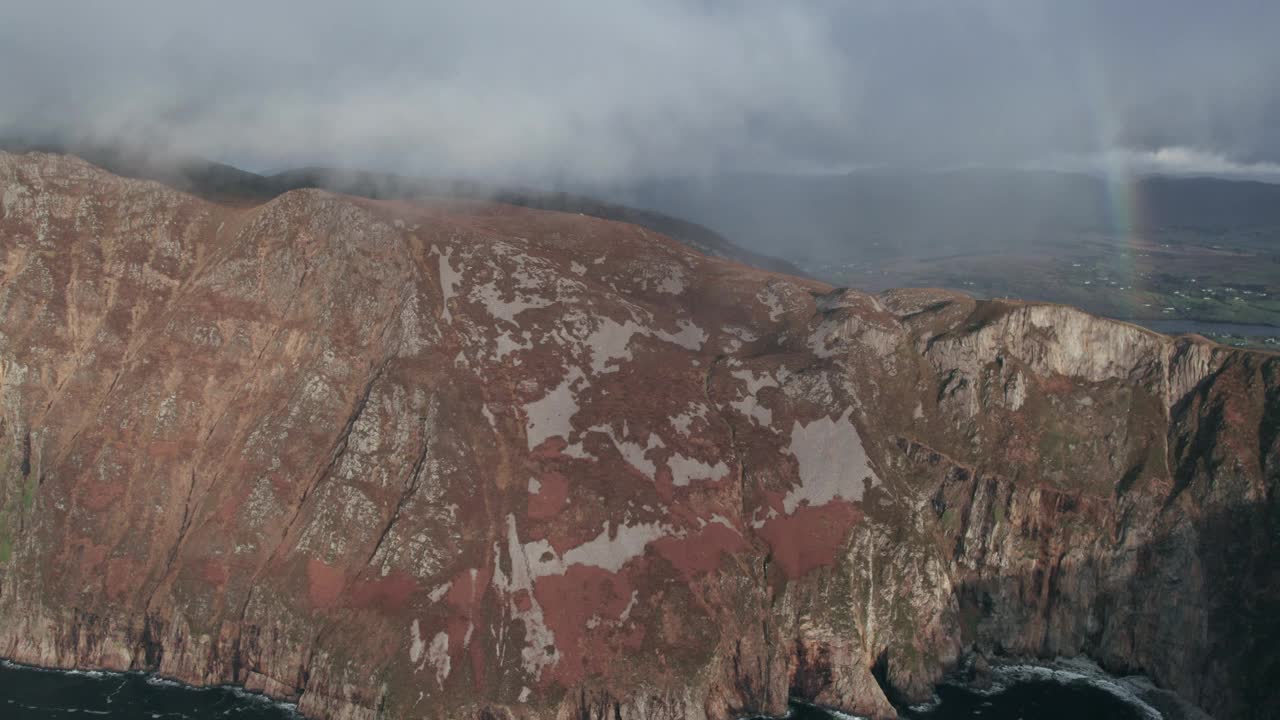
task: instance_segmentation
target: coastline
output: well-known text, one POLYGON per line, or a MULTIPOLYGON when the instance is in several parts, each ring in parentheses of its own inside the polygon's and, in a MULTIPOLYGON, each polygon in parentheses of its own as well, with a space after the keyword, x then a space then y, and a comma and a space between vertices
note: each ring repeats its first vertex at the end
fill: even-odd
POLYGON ((227 684, 205 685, 194 685, 181 680, 142 670, 128 670, 124 671, 101 668, 72 668, 50 667, 25 663, 5 658, 0 658, 0 671, 11 670, 57 674, 95 679, 122 678, 131 677, 143 679, 146 684, 159 687, 179 688, 185 691, 200 693, 222 692, 235 697, 237 701, 272 707, 290 717, 299 720, 311 720, 298 709, 298 704, 281 699, 237 685, 227 684))

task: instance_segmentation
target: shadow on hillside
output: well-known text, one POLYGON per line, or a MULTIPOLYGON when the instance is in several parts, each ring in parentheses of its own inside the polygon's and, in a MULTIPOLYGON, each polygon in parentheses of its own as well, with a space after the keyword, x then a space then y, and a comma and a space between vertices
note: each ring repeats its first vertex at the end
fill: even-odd
POLYGON ((1049 559, 1035 565, 1042 568, 1023 575, 974 575, 957 588, 964 643, 986 656, 1054 658, 1085 654, 1114 674, 1143 674, 1221 720, 1274 718, 1280 703, 1280 499, 1273 494, 1267 502, 1216 510, 1180 525, 1136 549, 1065 568, 1049 559))

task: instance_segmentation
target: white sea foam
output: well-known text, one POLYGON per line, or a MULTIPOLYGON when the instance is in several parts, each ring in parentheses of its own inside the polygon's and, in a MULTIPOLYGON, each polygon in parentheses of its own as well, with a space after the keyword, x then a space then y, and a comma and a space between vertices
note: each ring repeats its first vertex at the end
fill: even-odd
POLYGON ((1109 674, 1091 661, 1081 658, 1060 658, 1050 663, 1013 663, 992 665, 992 686, 987 689, 968 688, 973 692, 986 696, 994 695, 1004 691, 1016 684, 1035 681, 1056 683, 1064 685, 1081 684, 1103 691, 1137 711, 1146 720, 1163 720, 1163 714, 1137 696, 1133 688, 1140 685, 1142 678, 1118 678, 1109 674))

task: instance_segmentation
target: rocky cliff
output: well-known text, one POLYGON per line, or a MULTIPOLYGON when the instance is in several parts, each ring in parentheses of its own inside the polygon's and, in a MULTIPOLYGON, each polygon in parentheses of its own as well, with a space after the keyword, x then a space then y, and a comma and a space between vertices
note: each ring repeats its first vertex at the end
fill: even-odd
POLYGON ((299 702, 304 713, 329 718, 724 718, 784 711, 789 695, 882 718, 894 714, 888 699, 919 699, 964 653, 1092 656, 1112 670, 1141 671, 1223 718, 1261 717, 1279 702, 1280 358, 1170 338, 1064 307, 978 301, 946 291, 906 290, 870 296, 705 257, 649 230, 601 219, 494 204, 385 202, 298 190, 256 206, 211 204, 152 183, 118 178, 65 155, 0 155, 0 656, 47 666, 145 669, 193 683, 236 683, 299 702))

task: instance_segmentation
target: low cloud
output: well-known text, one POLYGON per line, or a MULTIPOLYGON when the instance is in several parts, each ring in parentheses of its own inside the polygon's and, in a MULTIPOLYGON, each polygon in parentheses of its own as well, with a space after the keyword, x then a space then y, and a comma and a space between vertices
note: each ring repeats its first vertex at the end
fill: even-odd
POLYGON ((1270 174, 1280 159, 1280 53, 1270 31, 1280 25, 1280 4, 1268 2, 1104 1, 900 0, 777 2, 706 0, 594 3, 583 0, 475 3, 233 0, 196 7, 156 0, 104 3, 34 0, 0 7, 0 134, 132 142, 171 152, 198 154, 260 171, 319 162, 410 173, 548 181, 714 173, 723 170, 816 171, 865 166, 1021 165, 1118 153, 1154 171, 1270 174))
POLYGON ((1105 175, 1120 173, 1127 177, 1147 175, 1202 176, 1280 182, 1280 162, 1243 162, 1230 159, 1223 154, 1189 147, 1173 146, 1149 150, 1137 150, 1124 148, 1080 155, 1061 155, 1044 160, 1024 164, 1021 169, 1042 170, 1060 170, 1105 175))
POLYGON ((1221 154, 1182 147, 1166 147, 1157 150, 1131 153, 1127 159, 1128 164, 1140 172, 1179 175, 1209 175, 1276 180, 1280 180, 1280 163, 1270 162, 1235 162, 1221 154))

